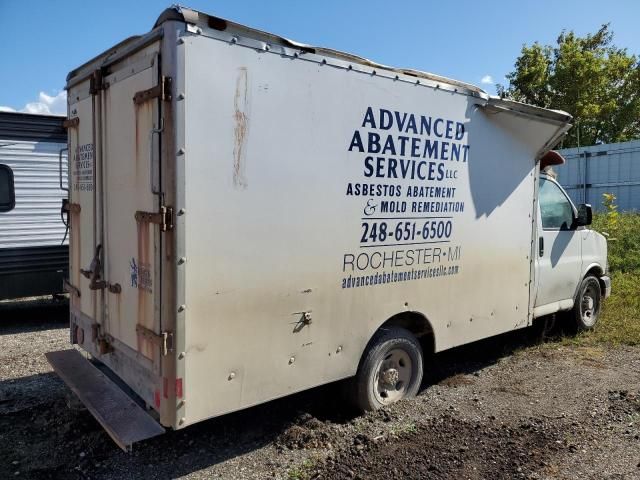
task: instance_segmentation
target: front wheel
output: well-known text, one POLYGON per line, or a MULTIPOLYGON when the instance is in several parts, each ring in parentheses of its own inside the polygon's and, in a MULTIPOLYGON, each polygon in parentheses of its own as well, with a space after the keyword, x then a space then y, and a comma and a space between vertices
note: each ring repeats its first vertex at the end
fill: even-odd
POLYGON ((601 291, 599 282, 596 277, 589 275, 584 278, 580 286, 571 314, 575 327, 577 331, 584 331, 593 329, 597 322, 600 314, 601 306, 601 291))
POLYGON ((422 350, 415 336, 405 329, 397 327, 381 328, 370 342, 361 360, 356 376, 353 381, 355 402, 358 408, 364 411, 372 411, 405 398, 415 396, 420 386, 423 375, 423 359, 422 350))

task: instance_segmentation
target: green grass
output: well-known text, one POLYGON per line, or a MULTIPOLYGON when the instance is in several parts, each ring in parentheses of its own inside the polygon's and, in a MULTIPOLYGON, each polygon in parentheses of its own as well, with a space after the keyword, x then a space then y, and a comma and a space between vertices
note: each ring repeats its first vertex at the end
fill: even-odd
POLYGON ((317 463, 317 459, 305 459, 302 463, 293 467, 288 470, 287 475, 287 480, 308 480, 312 471, 315 467, 317 463))
POLYGON ((390 430, 391 434, 398 436, 403 434, 416 433, 417 429, 415 422, 407 422, 397 425, 393 426, 390 430))
POLYGON ((612 295, 604 303, 601 317, 595 329, 572 338, 567 337, 563 339, 565 343, 581 345, 596 345, 600 344, 615 345, 640 345, 640 213, 619 213, 610 208, 610 213, 598 214, 594 215, 593 228, 601 233, 605 232, 609 235, 608 242, 608 255, 612 285, 612 295))
POLYGON ((640 273, 618 272, 613 271, 611 275, 612 281, 612 295, 604 302, 602 314, 596 327, 593 331, 584 333, 575 337, 571 343, 586 345, 602 344, 625 345, 640 345, 640 273))

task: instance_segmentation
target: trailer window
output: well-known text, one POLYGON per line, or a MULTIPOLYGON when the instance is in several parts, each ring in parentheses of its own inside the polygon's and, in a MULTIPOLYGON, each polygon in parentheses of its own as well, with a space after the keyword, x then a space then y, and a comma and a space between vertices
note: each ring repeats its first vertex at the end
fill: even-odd
POLYGON ((6 165, 0 164, 0 212, 7 212, 11 210, 15 207, 15 202, 14 179, 12 169, 6 165))
POLYGON ((544 178, 540 178, 539 201, 543 229, 554 229, 567 230, 571 228, 574 218, 572 205, 562 190, 554 183, 544 178))

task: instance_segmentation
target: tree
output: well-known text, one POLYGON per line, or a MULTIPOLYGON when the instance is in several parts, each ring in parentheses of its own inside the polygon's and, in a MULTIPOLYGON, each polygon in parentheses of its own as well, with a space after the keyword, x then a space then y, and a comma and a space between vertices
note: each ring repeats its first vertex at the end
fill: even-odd
POLYGON ((555 47, 535 43, 530 46, 524 45, 514 65, 515 70, 507 75, 508 86, 497 85, 498 95, 538 106, 568 111, 574 118, 574 126, 563 143, 564 147, 576 146, 581 145, 617 142, 640 138, 640 62, 637 56, 627 53, 626 49, 613 46, 613 33, 609 28, 609 24, 605 24, 595 33, 579 38, 573 31, 560 33, 555 47))

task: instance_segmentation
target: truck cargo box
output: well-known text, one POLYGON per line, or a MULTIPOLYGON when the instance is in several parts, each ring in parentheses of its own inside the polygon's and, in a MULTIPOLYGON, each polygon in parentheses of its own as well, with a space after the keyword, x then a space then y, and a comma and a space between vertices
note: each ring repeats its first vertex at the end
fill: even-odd
POLYGON ((387 67, 347 53, 305 45, 183 7, 166 10, 148 35, 130 38, 68 74, 71 207, 70 266, 72 341, 108 367, 138 395, 163 426, 176 428, 356 374, 368 343, 383 326, 400 326, 422 339, 424 348, 438 351, 532 324, 538 161, 569 128, 570 115, 492 97, 475 86, 419 71, 387 67))

